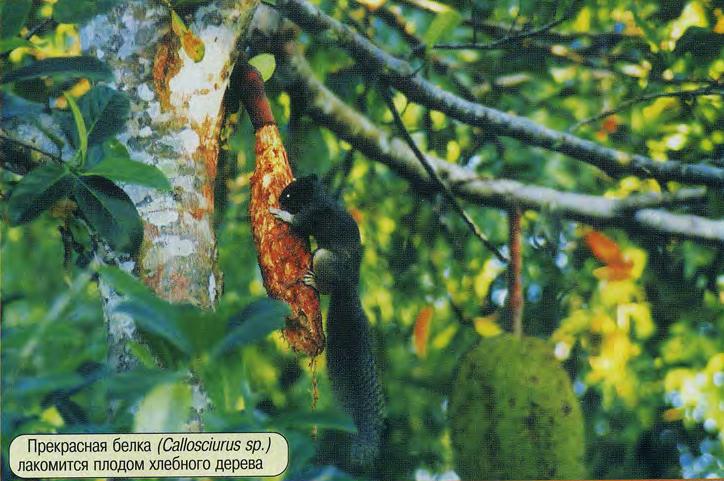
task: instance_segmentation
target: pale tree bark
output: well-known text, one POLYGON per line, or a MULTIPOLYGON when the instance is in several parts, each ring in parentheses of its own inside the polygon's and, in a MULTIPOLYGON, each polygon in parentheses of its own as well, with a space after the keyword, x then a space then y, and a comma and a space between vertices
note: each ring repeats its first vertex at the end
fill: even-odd
MULTIPOLYGON (((127 94, 131 104, 131 113, 124 130, 116 137, 127 147, 132 159, 155 166, 165 173, 173 188, 167 193, 137 185, 120 185, 134 203, 143 223, 144 235, 140 252, 133 258, 102 245, 95 257, 102 263, 114 264, 137 276, 161 298, 174 303, 190 303, 202 309, 214 309, 221 289, 222 278, 217 266, 217 248, 213 227, 214 187, 219 149, 219 134, 223 119, 223 99, 240 45, 245 37, 258 0, 217 0, 201 6, 185 21, 190 29, 204 44, 205 56, 197 63, 185 53, 178 38, 170 29, 170 10, 160 1, 129 0, 92 19, 80 27, 81 53, 97 57, 109 65, 115 76, 111 86, 127 94)), ((101 279, 99 285, 108 333, 108 362, 111 369, 119 373, 131 369, 138 363, 128 349, 128 341, 138 340, 139 334, 132 318, 117 308, 126 299, 101 279)), ((58 158, 71 158, 72 152, 68 141, 60 152, 47 132, 63 140, 62 131, 51 114, 37 114, 30 120, 19 116, 2 123, 2 135, 58 158)), ((194 413, 186 427, 191 430, 201 430, 200 415, 210 404, 201 386, 192 379, 194 413)))
MULTIPOLYGON (((217 250, 213 226, 213 188, 219 149, 219 133, 223 118, 223 98, 237 53, 237 45, 244 36, 258 0, 219 0, 200 7, 186 24, 205 44, 205 57, 197 64, 185 54, 178 39, 170 30, 170 11, 160 2, 128 1, 106 13, 95 17, 80 29, 82 53, 96 56, 110 65, 115 75, 115 87, 130 97, 132 109, 125 131, 117 137, 128 149, 132 158, 157 167, 167 175, 173 187, 172 193, 164 193, 136 185, 122 186, 135 204, 144 225, 144 238, 138 259, 125 258, 110 252, 106 255, 127 271, 133 272, 160 297, 169 301, 190 303, 204 309, 213 309, 219 295, 222 280, 216 264, 217 250)), ((137 337, 136 327, 131 318, 115 309, 124 299, 101 281, 100 289, 108 328, 109 362, 113 370, 124 371, 136 365, 134 359, 127 349, 127 342, 137 337)), ((197 384, 194 388, 195 419, 191 420, 189 430, 201 429, 198 415, 208 406, 208 399, 197 384)))

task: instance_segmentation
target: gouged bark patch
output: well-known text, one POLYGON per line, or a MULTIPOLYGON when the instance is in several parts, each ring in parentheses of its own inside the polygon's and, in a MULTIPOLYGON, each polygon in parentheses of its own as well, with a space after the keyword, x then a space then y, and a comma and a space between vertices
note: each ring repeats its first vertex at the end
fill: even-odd
POLYGON ((179 44, 178 39, 175 35, 167 34, 159 41, 154 58, 153 75, 154 88, 160 100, 160 104, 163 111, 167 111, 171 108, 170 97, 171 92, 169 84, 171 79, 182 69, 182 61, 178 54, 179 44))
POLYGON ((191 286, 191 280, 183 272, 175 271, 169 277, 169 285, 167 291, 169 294, 168 299, 172 302, 187 302, 189 290, 191 286))
POLYGON ((206 207, 192 207, 189 212, 197 221, 213 211, 214 201, 214 187, 213 182, 217 174, 217 166, 219 150, 218 134, 223 118, 223 112, 221 112, 216 123, 212 123, 212 119, 206 118, 200 126, 194 124, 193 128, 200 140, 199 145, 193 156, 195 161, 202 163, 205 176, 201 189, 201 193, 206 202, 206 207))
POLYGON ((271 297, 283 300, 290 305, 292 313, 283 332, 286 339, 294 349, 311 356, 319 355, 324 347, 324 338, 319 300, 316 291, 303 283, 302 276, 311 268, 311 255, 307 241, 294 234, 289 225, 275 219, 269 212, 270 207, 279 207, 279 194, 293 179, 291 168, 276 125, 265 125, 256 132, 256 168, 250 180, 251 194, 249 210, 253 235, 258 254, 258 260, 267 292, 271 297))
POLYGON ((164 265, 158 265, 155 270, 151 271, 148 275, 142 270, 140 276, 145 285, 146 285, 154 292, 159 295, 162 291, 161 286, 161 282, 163 278, 164 265))

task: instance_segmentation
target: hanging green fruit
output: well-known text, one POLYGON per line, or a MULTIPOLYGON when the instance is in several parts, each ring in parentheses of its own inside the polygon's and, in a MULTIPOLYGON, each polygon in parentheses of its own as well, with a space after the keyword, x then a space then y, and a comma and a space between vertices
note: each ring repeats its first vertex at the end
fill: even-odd
POLYGON ((450 404, 450 425, 457 473, 465 480, 502 479, 580 479, 586 476, 583 462, 584 448, 584 426, 581 411, 567 374, 554 357, 550 346, 542 339, 501 334, 497 336, 483 339, 461 362, 454 384, 450 404))

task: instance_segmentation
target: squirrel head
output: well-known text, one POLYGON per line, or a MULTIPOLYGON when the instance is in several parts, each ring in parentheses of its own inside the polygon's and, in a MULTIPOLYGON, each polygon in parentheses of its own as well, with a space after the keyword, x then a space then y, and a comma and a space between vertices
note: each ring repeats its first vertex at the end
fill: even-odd
POLYGON ((316 175, 312 174, 307 176, 301 177, 294 180, 283 190, 279 197, 280 207, 284 210, 292 214, 296 214, 303 208, 311 203, 319 192, 320 184, 316 175))

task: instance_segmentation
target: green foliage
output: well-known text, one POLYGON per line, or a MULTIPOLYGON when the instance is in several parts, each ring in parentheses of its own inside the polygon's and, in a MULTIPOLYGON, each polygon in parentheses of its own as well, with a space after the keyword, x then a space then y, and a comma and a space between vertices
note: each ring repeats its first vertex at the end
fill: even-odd
POLYGON ((16 82, 44 77, 69 78, 86 78, 90 80, 105 81, 112 80, 112 72, 106 63, 101 61, 97 57, 83 56, 78 56, 74 57, 62 57, 50 58, 34 62, 24 67, 17 68, 6 73, 0 78, 0 83, 7 83, 16 82))
POLYGON ((162 191, 171 191, 171 186, 167 177, 157 168, 131 159, 125 146, 115 139, 109 139, 101 145, 102 152, 98 163, 87 169, 83 174, 104 177, 115 182, 121 182, 146 186, 162 191))
POLYGON ((32 7, 32 0, 3 0, 0 4, 0 38, 4 40, 11 38, 18 34, 20 30, 24 25, 32 7))
POLYGON ((462 21, 462 16, 456 9, 446 9, 436 15, 424 35, 423 40, 427 45, 432 46, 436 44, 441 39, 453 31, 462 21))
MULTIPOLYGON (((125 94, 105 86, 95 86, 77 102, 70 95, 63 93, 72 113, 56 112, 56 116, 72 145, 78 148, 74 158, 77 162, 47 164, 30 172, 13 189, 8 207, 11 222, 17 224, 31 221, 44 211, 50 209, 56 201, 69 197, 76 203, 81 214, 90 227, 118 251, 133 253, 138 252, 143 236, 143 226, 135 206, 126 193, 114 183, 119 181, 144 185, 168 191, 171 187, 165 175, 155 167, 131 160, 126 148, 112 137, 122 130, 130 113, 130 102, 125 94), (86 165, 90 149, 93 161, 86 165)), ((74 72, 84 64, 76 62, 62 63, 73 58, 62 58, 52 64, 38 62, 11 72, 2 80, 10 82, 53 74, 74 72)), ((18 98, 13 115, 19 115, 22 107, 29 103, 18 98)), ((106 65, 93 58, 96 63, 96 71, 109 71, 106 65)))
POLYGON ((73 177, 70 171, 66 166, 53 163, 49 163, 28 173, 14 189, 8 204, 9 215, 11 223, 18 224, 29 222, 33 220, 45 210, 51 207, 56 201, 66 197, 74 187, 73 177))
POLYGON ((268 81, 272 76, 276 67, 276 62, 275 57, 271 54, 266 53, 257 55, 249 59, 248 63, 257 69, 261 74, 264 82, 268 81))
POLYGON ((53 10, 53 18, 57 21, 63 23, 81 23, 88 20, 94 16, 105 12, 120 2, 117 0, 58 0, 53 10))
POLYGON ((518 338, 505 334, 483 340, 461 363, 451 395, 450 415, 451 433, 457 469, 463 479, 578 479, 586 477, 583 463, 584 445, 582 414, 578 402, 574 395, 567 374, 554 358, 550 348, 544 341, 534 338, 518 338))
MULTIPOLYGON (((224 181, 226 195, 216 195, 219 270, 224 273, 224 294, 215 314, 162 302, 137 282, 102 272, 103 281, 134 299, 122 307, 135 319, 142 338, 126 345, 140 367, 116 374, 106 364, 106 334, 97 290, 82 262, 63 270, 60 226, 90 253, 99 233, 120 245, 135 245, 140 235, 128 203, 112 183, 126 182, 166 191, 169 187, 161 172, 137 165, 114 137, 128 114, 123 94, 94 84, 77 102, 88 134, 87 156, 82 167, 64 157, 62 164, 34 156, 39 166, 24 177, 0 172, 0 185, 10 223, 1 224, 3 450, 15 434, 31 432, 129 431, 147 426, 178 427, 185 418, 189 391, 183 387, 191 370, 215 406, 202 417, 206 431, 276 430, 284 433, 291 445, 291 464, 284 479, 359 479, 317 463, 311 431, 351 431, 352 422, 338 411, 320 358, 314 379, 306 359, 297 358, 276 332, 284 316, 277 304, 266 305, 248 220, 248 176, 254 163, 253 128, 243 119, 222 149, 230 177, 224 181), (71 219, 40 215, 65 197, 80 204, 71 219), (316 410, 310 410, 313 381, 320 393, 316 410), (110 416, 108 398, 119 400, 110 416)), ((662 478, 722 476, 721 370, 724 260, 721 247, 611 227, 605 230, 637 272, 617 281, 584 242, 587 231, 552 210, 524 215, 525 333, 553 341, 531 359, 486 364, 504 385, 506 372, 541 371, 540 402, 552 402, 561 393, 547 387, 566 380, 550 353, 562 362, 576 392, 570 405, 582 407, 586 469, 570 475, 597 478, 662 478)), ((700 88, 721 75, 722 14, 707 1, 576 1, 568 20, 543 33, 485 50, 437 50, 429 43, 493 43, 516 31, 528 32, 564 15, 570 3, 545 0, 466 2, 383 2, 378 11, 364 6, 375 2, 321 2, 314 2, 336 19, 369 36, 378 46, 410 61, 421 76, 461 96, 561 131, 613 107, 619 112, 574 128, 574 134, 604 146, 684 163, 719 162, 724 144, 721 95, 640 100, 641 96, 700 88), (397 11, 410 28, 404 32, 384 14, 397 11), (409 33, 428 44, 422 55, 409 33), (468 20, 483 24, 475 33, 468 20)), ((482 408, 471 418, 453 413, 480 400, 493 410, 505 405, 476 395, 483 383, 453 386, 464 354, 497 328, 506 292, 504 267, 475 239, 441 197, 408 184, 392 169, 364 156, 304 114, 293 91, 281 91, 282 76, 265 85, 297 175, 317 173, 357 216, 365 248, 361 274, 361 299, 371 321, 388 409, 388 429, 377 479, 425 479, 456 469, 459 475, 482 459, 489 441, 463 442, 475 460, 455 467, 456 429, 488 426, 509 414, 525 419, 523 405, 490 418, 482 408), (424 356, 413 341, 419 312, 431 309, 424 356)), ((677 189, 681 186, 632 176, 614 180, 589 165, 449 118, 399 95, 394 98, 414 139, 425 150, 484 177, 506 177, 543 186, 616 198, 677 189)), ((79 24, 113 3, 60 0, 51 7, 36 1, 28 13, 0 11, 1 119, 5 121, 41 113, 80 79, 111 81, 111 68, 93 57, 67 57, 78 32, 70 25, 42 29, 27 41, 24 32, 50 19, 79 24)), ((318 79, 384 131, 392 131, 391 120, 374 78, 328 35, 303 32, 297 40, 318 79)), ((470 204, 464 206, 489 239, 502 248, 507 236, 505 214, 496 209, 470 204)), ((713 190, 702 203, 671 206, 676 213, 722 217, 722 195, 713 190)), ((503 430, 500 443, 518 441, 521 454, 535 451, 523 428, 503 430)), ((56 111, 72 146, 80 146, 79 129, 70 112, 56 111)), ((182 0, 171 4, 186 11, 202 2, 182 0)), ((561 459, 574 448, 565 443, 550 459, 561 459)), ((533 417, 542 433, 551 416, 533 417)))

